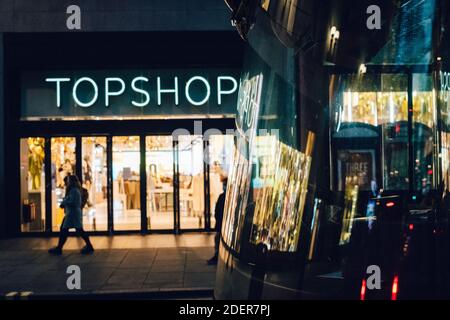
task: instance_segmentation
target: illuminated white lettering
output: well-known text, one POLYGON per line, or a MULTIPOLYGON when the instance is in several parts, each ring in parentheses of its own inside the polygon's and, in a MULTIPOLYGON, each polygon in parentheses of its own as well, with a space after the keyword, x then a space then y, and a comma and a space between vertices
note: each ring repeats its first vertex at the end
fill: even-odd
POLYGON ((110 102, 109 101, 109 97, 112 96, 119 96, 124 93, 125 89, 125 84, 123 80, 120 78, 113 77, 109 78, 106 78, 105 81, 105 106, 108 107, 109 107, 110 102), (116 91, 110 92, 110 88, 109 83, 111 82, 116 82, 120 83, 121 87, 122 88, 118 91, 116 91))
POLYGON ((157 77, 157 101, 158 105, 161 105, 161 94, 164 93, 174 93, 175 95, 175 105, 178 105, 179 103, 178 83, 178 77, 174 77, 174 89, 161 89, 161 77, 157 77))
POLYGON ((221 105, 222 103, 222 95, 235 93, 234 92, 237 90, 238 85, 236 79, 232 77, 228 76, 219 76, 217 79, 217 97, 218 105, 221 105), (230 81, 234 84, 233 85, 232 89, 228 90, 222 90, 222 81, 230 81))
POLYGON ((143 96, 145 96, 145 97, 144 101, 138 102, 137 102, 133 100, 132 103, 135 106, 139 107, 143 107, 149 104, 150 100, 150 96, 148 92, 144 90, 137 87, 136 86, 136 82, 140 81, 147 82, 149 81, 149 79, 141 76, 142 77, 137 77, 132 80, 132 85, 131 83, 132 88, 135 92, 139 93, 143 96))
POLYGON ((74 101, 76 102, 76 104, 82 107, 89 107, 93 105, 97 101, 98 97, 98 87, 94 80, 88 77, 82 77, 75 82, 72 93, 74 101), (91 100, 91 101, 84 103, 79 100, 77 95, 77 91, 78 85, 82 82, 86 82, 84 81, 91 83, 94 89, 94 96, 91 100))
POLYGON ((56 104, 59 109, 61 106, 61 82, 68 82, 72 79, 68 78, 46 78, 45 81, 48 82, 55 82, 56 84, 56 104))
POLYGON ((210 86, 207 80, 207 79, 204 78, 200 76, 194 76, 186 83, 185 90, 186 99, 193 105, 198 106, 202 105, 207 102, 210 96, 210 86), (205 84, 206 90, 206 94, 203 100, 199 101, 194 101, 190 96, 189 90, 190 86, 194 81, 201 81, 205 84))

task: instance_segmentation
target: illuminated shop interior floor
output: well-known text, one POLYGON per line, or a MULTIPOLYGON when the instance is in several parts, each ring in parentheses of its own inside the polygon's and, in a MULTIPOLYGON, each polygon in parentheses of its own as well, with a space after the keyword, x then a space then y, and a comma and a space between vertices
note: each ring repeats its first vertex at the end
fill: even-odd
MULTIPOLYGON (((105 201, 90 208, 86 208, 83 213, 83 226, 86 231, 103 231, 107 230, 107 206, 105 201)), ((123 208, 118 201, 114 207, 117 208, 114 212, 114 230, 141 230, 141 211, 137 209, 133 209, 123 210, 123 208)), ((174 228, 173 219, 173 211, 158 211, 150 213, 149 219, 150 221, 149 230, 171 230, 174 228)), ((204 228, 204 221, 198 217, 188 215, 186 212, 181 212, 181 216, 180 225, 181 229, 200 229, 204 228)), ((59 231, 60 227, 55 225, 53 229, 55 231, 59 231)))

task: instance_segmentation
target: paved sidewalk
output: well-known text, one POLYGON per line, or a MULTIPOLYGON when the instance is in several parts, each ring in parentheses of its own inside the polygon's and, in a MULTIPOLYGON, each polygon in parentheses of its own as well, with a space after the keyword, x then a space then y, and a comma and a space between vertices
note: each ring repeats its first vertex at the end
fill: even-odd
POLYGON ((93 255, 83 256, 78 253, 83 244, 82 240, 74 238, 69 238, 63 256, 50 256, 46 250, 57 242, 57 238, 25 238, 0 240, 0 292, 2 296, 13 291, 21 292, 30 291, 37 295, 74 294, 97 294, 121 292, 148 292, 174 290, 210 289, 214 287, 216 267, 206 265, 206 260, 213 255, 213 234, 202 234, 129 236, 97 237, 92 237, 92 241, 96 250, 93 255), (81 290, 68 290, 66 282, 69 275, 66 272, 68 265, 78 265, 81 270, 81 290))

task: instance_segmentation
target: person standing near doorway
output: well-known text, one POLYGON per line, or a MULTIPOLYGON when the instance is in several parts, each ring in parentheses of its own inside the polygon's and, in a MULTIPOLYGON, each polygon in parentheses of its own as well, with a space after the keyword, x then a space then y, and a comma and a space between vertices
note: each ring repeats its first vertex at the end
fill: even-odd
POLYGON ((207 264, 212 265, 216 265, 218 261, 219 248, 221 236, 222 224, 224 209, 226 195, 227 179, 226 177, 222 178, 223 188, 223 192, 219 196, 215 206, 215 228, 216 232, 215 239, 215 252, 213 257, 207 261, 207 264))
POLYGON ((64 182, 66 186, 66 195, 61 203, 60 207, 64 209, 65 213, 64 219, 61 226, 59 242, 56 247, 49 249, 49 253, 52 254, 61 255, 63 247, 69 234, 69 229, 76 228, 76 234, 84 240, 86 244, 82 249, 80 253, 83 254, 88 254, 94 251, 93 247, 88 236, 83 229, 82 224, 82 208, 87 204, 87 198, 85 190, 82 189, 80 181, 76 175, 69 175, 64 178, 64 182))

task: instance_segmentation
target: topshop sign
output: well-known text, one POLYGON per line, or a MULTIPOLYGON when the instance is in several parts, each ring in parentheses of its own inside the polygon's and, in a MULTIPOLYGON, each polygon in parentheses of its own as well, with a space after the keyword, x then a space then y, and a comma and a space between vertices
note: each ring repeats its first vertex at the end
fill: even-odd
POLYGON ((179 70, 154 70, 150 71, 130 70, 114 70, 39 72, 34 71, 24 72, 21 76, 21 116, 23 120, 78 118, 96 118, 116 116, 144 118, 148 116, 196 116, 200 117, 219 116, 233 116, 236 111, 238 80, 238 71, 218 69, 208 70, 181 69, 179 70))

